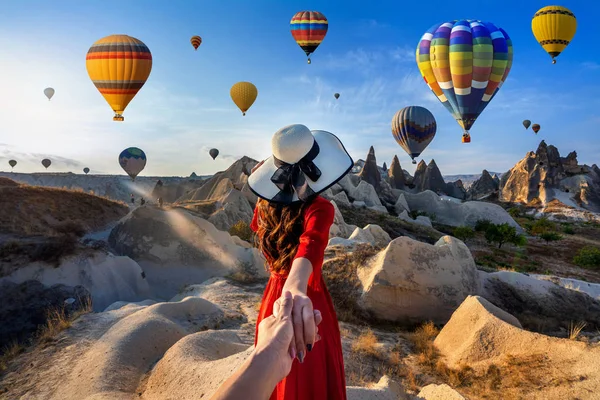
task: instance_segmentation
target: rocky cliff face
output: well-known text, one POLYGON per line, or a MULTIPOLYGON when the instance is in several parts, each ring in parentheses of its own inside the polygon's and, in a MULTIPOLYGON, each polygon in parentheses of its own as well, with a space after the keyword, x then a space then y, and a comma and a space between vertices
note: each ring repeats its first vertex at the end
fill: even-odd
POLYGON ((467 193, 467 199, 472 200, 480 200, 489 196, 497 192, 499 188, 499 180, 494 179, 487 170, 484 169, 480 178, 478 179, 472 184, 467 193))
POLYGON ((576 205, 595 212, 600 212, 600 175, 596 172, 597 166, 578 165, 576 152, 571 152, 566 158, 562 158, 557 148, 542 141, 535 152, 530 152, 507 173, 501 178, 499 198, 501 201, 531 204, 538 202, 546 204, 553 200, 557 199, 564 203, 574 203, 566 205, 576 205))

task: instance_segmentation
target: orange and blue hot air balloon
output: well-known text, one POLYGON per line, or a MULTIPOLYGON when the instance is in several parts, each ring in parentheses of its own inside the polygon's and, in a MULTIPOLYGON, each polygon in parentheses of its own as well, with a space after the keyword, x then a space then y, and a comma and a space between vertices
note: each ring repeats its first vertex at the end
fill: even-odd
POLYGON ((328 20, 322 13, 315 11, 301 11, 294 15, 290 22, 290 27, 293 38, 306 54, 308 58, 308 64, 311 63, 310 55, 314 52, 324 39, 328 29, 328 20))
POLYGON ((97 41, 90 48, 86 57, 86 67, 91 80, 115 113, 113 121, 123 121, 124 117, 122 115, 126 107, 144 85, 151 72, 152 64, 152 56, 149 49, 141 40, 125 35, 111 35, 97 41))
POLYGON ((504 30, 491 23, 474 20, 457 20, 434 25, 422 36, 416 51, 416 59, 420 72, 429 87, 464 130, 463 139, 464 144, 470 142, 469 130, 481 113, 497 93, 509 74, 513 59, 513 50, 512 41, 504 30))

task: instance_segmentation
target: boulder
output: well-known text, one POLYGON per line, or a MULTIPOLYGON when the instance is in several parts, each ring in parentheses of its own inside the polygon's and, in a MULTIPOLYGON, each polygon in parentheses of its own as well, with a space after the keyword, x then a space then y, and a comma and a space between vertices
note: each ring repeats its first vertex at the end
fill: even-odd
POLYGON ((343 216, 340 211, 335 201, 330 201, 334 207, 334 221, 330 229, 330 238, 335 237, 348 238, 354 231, 357 227, 354 225, 349 225, 345 223, 343 216))
POLYGON ((363 290, 360 301, 363 308, 379 318, 392 321, 403 321, 415 323, 431 320, 437 323, 445 323, 450 317, 452 313, 468 295, 475 294, 479 291, 479 282, 476 266, 469 250, 461 241, 449 236, 444 236, 434 246, 405 237, 399 237, 390 242, 388 246, 372 259, 363 267, 358 269, 358 274, 363 290))
POLYGON ((431 384, 422 388, 417 397, 417 399, 432 400, 467 400, 451 387, 445 384, 431 384))
POLYGON ((353 193, 349 193, 350 196, 354 198, 355 201, 360 201, 364 202, 366 206, 370 207, 375 206, 381 206, 382 204, 376 191, 374 187, 370 184, 365 181, 361 181, 358 186, 354 189, 353 193))
POLYGON ((381 247, 387 246, 391 239, 388 233, 383 230, 379 225, 370 224, 361 229, 357 227, 348 239, 357 242, 368 243, 374 246, 381 247))
POLYGON ((333 196, 332 200, 333 200, 338 204, 345 207, 349 207, 352 205, 351 204, 345 192, 342 191, 333 196))
POLYGON ((347 400, 410 400, 411 398, 404 390, 400 384, 391 379, 385 374, 378 383, 367 388, 361 387, 355 387, 351 386, 347 387, 347 400))
POLYGON ((403 193, 401 193, 398 197, 398 199, 394 206, 395 211, 399 216, 403 211, 410 212, 410 209, 403 193))

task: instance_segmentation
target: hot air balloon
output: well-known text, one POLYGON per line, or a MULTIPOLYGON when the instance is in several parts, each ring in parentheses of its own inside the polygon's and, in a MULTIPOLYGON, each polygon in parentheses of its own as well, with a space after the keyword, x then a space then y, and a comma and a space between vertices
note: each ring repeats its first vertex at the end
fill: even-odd
POLYGON ((45 95, 48 98, 49 102, 55 93, 55 90, 53 88, 49 87, 43 90, 45 95))
POLYGON ((209 150, 209 154, 212 158, 214 160, 218 156, 219 152, 219 150, 215 148, 209 150))
POLYGON ((334 96, 336 99, 339 99, 340 95, 339 93, 335 93, 334 96))
POLYGON ((530 127, 531 123, 531 121, 529 120, 524 120, 522 124, 523 124, 523 125, 526 129, 526 130, 530 127))
POLYGON ((555 58, 566 48, 573 38, 576 32, 577 24, 575 16, 569 9, 559 6, 547 6, 537 11, 532 20, 532 30, 536 39, 547 53, 552 57, 552 64, 556 63, 555 58))
POLYGON ((491 23, 474 20, 457 20, 434 25, 423 35, 416 51, 416 58, 419 69, 426 83, 464 130, 463 142, 470 142, 469 130, 477 118, 497 93, 507 77, 512 65, 513 53, 512 41, 504 30, 491 23))
POLYGON ((11 167, 11 169, 15 167, 17 165, 17 161, 15 160, 9 160, 9 162, 8 162, 11 167))
POLYGON ((144 168, 146 164, 146 156, 144 152, 140 149, 136 147, 131 147, 122 151, 119 156, 119 164, 131 178, 133 182, 137 176, 144 168))
POLYGON ((51 160, 49 159, 43 159, 41 162, 43 166, 47 169, 51 164, 51 160))
POLYGON ((410 106, 402 109, 397 112, 392 119, 392 134, 397 142, 407 153, 411 158, 413 164, 416 164, 415 158, 419 156, 433 139, 436 133, 437 126, 435 118, 430 111, 423 107, 417 106, 410 106))
POLYGON ((197 50, 200 45, 201 45, 202 41, 201 37, 196 35, 191 37, 190 41, 195 50, 197 50))
POLYGON ((537 134, 538 132, 541 128, 542 127, 538 124, 533 124, 532 126, 532 130, 537 134))
POLYGON ((314 52, 323 40, 326 35, 328 28, 328 23, 327 19, 322 13, 314 11, 302 11, 295 14, 290 21, 290 27, 293 38, 306 54, 308 58, 307 63, 311 63, 310 55, 314 52))
POLYGON ((238 107, 242 112, 244 116, 246 112, 252 105, 256 99, 258 92, 256 86, 249 82, 238 82, 231 87, 230 94, 231 98, 238 107))
POLYGON ((138 39, 125 35, 111 35, 97 41, 90 48, 86 57, 86 67, 91 80, 115 113, 113 121, 124 121, 122 114, 129 103, 143 86, 150 74, 152 66, 152 56, 147 46, 138 39))
POLYGON ((91 170, 87 167, 86 166, 83 170, 83 172, 87 175, 90 171, 91 170))

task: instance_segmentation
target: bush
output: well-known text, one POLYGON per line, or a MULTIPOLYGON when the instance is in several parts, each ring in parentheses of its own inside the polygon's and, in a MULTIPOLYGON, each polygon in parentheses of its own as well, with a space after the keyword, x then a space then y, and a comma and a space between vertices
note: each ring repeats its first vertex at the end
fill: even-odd
POLYGON ((573 260, 574 264, 584 268, 596 269, 600 269, 600 249, 596 247, 590 246, 586 246, 578 251, 576 255, 573 260))
POLYGON ((509 209, 508 208, 508 212, 511 217, 515 218, 519 218, 521 215, 521 210, 517 207, 513 207, 509 209))
POLYGON ((557 241, 563 239, 563 237, 559 234, 555 232, 545 232, 538 236, 542 239, 546 241, 546 243, 549 243, 551 241, 557 241))
POLYGON ((575 231, 572 226, 568 225, 565 225, 563 228, 563 233, 570 235, 576 234, 575 233, 575 231))
POLYGON ((424 211, 420 211, 414 210, 410 212, 409 215, 412 219, 416 219, 419 216, 424 216, 428 217, 431 221, 435 221, 436 217, 436 214, 434 213, 430 214, 424 211))
POLYGON ((534 235, 540 235, 549 232, 555 232, 557 229, 556 224, 545 217, 539 219, 535 222, 531 228, 530 232, 534 235))
POLYGON ((246 222, 242 221, 238 221, 237 223, 232 226, 229 230, 230 235, 237 236, 241 239, 246 241, 252 243, 254 233, 246 222))
POLYGON ((475 225, 475 231, 478 232, 485 232, 487 231, 489 227, 494 225, 490 220, 484 219, 480 219, 482 220, 477 220, 477 221, 475 225))
POLYGON ((452 232, 452 235, 457 238, 463 241, 463 242, 467 242, 467 240, 472 238, 475 236, 475 232, 471 227, 465 226, 460 226, 455 228, 452 232))
POLYGON ((498 225, 490 224, 485 232, 485 237, 488 243, 497 243, 500 249, 504 243, 511 243, 517 246, 522 246, 526 244, 526 238, 522 235, 516 233, 516 228, 506 223, 498 225))

